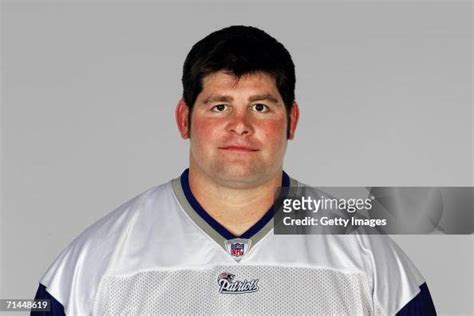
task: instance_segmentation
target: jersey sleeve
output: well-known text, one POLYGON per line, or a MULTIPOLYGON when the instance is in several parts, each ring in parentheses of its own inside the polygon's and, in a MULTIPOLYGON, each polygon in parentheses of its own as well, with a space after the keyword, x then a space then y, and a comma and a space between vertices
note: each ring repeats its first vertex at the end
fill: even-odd
POLYGON ((63 307, 65 314, 80 315, 91 314, 93 310, 95 295, 102 279, 108 268, 110 259, 124 230, 125 230, 133 215, 133 206, 137 203, 135 198, 121 206, 85 230, 74 240, 67 247, 54 261, 40 280, 40 283, 45 289, 40 286, 39 294, 50 295, 63 307))
POLYGON ((431 315, 437 315, 430 293, 427 284, 423 283, 419 288, 420 292, 409 302, 401 309, 397 312, 396 316, 426 315, 428 316, 431 315))
POLYGON ((385 235, 369 235, 359 234, 363 255, 370 286, 372 290, 373 302, 376 314, 385 315, 436 315, 436 313, 432 299, 425 281, 419 271, 395 242, 385 235))
POLYGON ((39 300, 39 299, 43 300, 47 299, 50 303, 50 311, 46 312, 47 311, 35 311, 31 312, 31 316, 60 316, 65 315, 64 308, 62 304, 54 297, 49 293, 44 285, 40 283, 35 296, 35 300, 39 300))

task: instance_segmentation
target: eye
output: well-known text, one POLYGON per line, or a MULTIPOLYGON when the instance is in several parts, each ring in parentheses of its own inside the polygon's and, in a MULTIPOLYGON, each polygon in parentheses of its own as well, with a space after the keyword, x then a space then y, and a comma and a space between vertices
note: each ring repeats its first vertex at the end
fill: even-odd
POLYGON ((228 107, 226 104, 220 104, 213 106, 211 109, 211 111, 216 112, 221 112, 225 111, 228 107))
POLYGON ((253 104, 251 107, 252 111, 263 113, 268 112, 269 110, 268 106, 264 104, 258 103, 257 104, 253 104))

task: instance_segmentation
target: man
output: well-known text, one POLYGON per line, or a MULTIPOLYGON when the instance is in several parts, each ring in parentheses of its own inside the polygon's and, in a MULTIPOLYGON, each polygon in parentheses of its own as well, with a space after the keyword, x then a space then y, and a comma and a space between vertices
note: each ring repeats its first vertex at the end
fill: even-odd
POLYGON ((212 33, 193 46, 183 66, 183 96, 176 107, 176 120, 181 136, 190 140, 189 168, 177 179, 149 190, 129 201, 84 231, 56 260, 43 277, 36 298, 51 298, 54 313, 82 314, 332 314, 356 315, 361 314, 436 314, 428 290, 421 276, 402 252, 388 239, 382 236, 352 235, 273 235, 273 202, 277 188, 299 186, 282 169, 288 139, 294 138, 300 112, 294 98, 295 80, 294 65, 288 52, 283 45, 259 29, 243 26, 233 26, 212 33))

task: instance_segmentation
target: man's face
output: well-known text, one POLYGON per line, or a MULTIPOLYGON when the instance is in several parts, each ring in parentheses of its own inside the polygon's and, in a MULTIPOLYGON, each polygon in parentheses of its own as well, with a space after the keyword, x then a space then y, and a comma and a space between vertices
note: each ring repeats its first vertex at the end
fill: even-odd
MULTIPOLYGON (((231 187, 248 187, 257 186, 277 176, 281 176, 282 165, 287 143, 287 119, 286 110, 281 96, 272 77, 265 73, 257 73, 244 75, 238 79, 234 76, 223 71, 208 75, 203 80, 203 88, 196 100, 191 118, 190 145, 190 167, 192 171, 215 181, 221 185, 231 187)), ((292 123, 290 127, 290 136, 294 134, 298 117, 298 109, 296 103, 290 114, 292 123)), ((182 136, 186 138, 190 131, 183 131, 182 126, 190 124, 180 124, 178 116, 178 122, 182 136)))

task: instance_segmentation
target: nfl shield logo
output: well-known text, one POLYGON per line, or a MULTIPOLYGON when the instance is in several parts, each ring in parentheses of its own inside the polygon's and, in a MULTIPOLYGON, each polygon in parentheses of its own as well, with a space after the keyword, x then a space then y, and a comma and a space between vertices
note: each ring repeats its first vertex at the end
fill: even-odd
POLYGON ((231 244, 231 255, 237 257, 239 257, 243 255, 244 253, 244 245, 245 244, 236 242, 231 244))
POLYGON ((237 261, 241 261, 239 260, 249 251, 251 243, 251 239, 236 238, 235 239, 227 240, 225 242, 225 247, 230 255, 237 261))

